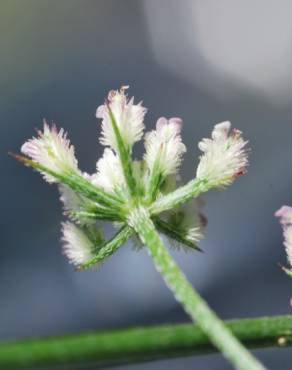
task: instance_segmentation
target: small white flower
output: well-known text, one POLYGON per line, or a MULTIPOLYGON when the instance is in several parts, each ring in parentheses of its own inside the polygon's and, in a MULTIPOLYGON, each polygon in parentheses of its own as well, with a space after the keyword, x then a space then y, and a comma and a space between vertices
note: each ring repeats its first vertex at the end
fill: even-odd
MULTIPOLYGON (((74 154, 74 147, 70 143, 69 139, 67 139, 67 135, 62 128, 58 131, 55 125, 50 128, 44 120, 43 132, 38 130, 38 138, 33 138, 24 143, 21 148, 22 153, 28 156, 33 160, 51 170, 59 174, 65 173, 69 171, 79 172, 77 160, 74 154)), ((52 176, 44 172, 41 173, 48 182, 56 182, 56 179, 52 176)))
POLYGON ((288 261, 291 268, 292 268, 292 207, 287 206, 285 205, 280 208, 275 214, 276 217, 279 217, 280 221, 281 224, 283 228, 284 244, 287 256, 288 261))
POLYGON ((88 235, 79 227, 70 222, 66 222, 62 224, 62 241, 64 242, 63 249, 63 254, 66 255, 69 260, 69 262, 77 266, 87 262, 95 256, 95 252, 100 245, 102 241, 101 234, 98 233, 98 229, 96 229, 95 234, 90 236, 88 235))
POLYGON ((144 125, 144 117, 147 110, 142 106, 142 102, 134 105, 134 97, 128 100, 125 91, 128 87, 124 86, 118 91, 113 90, 109 92, 107 101, 105 104, 98 107, 96 113, 96 117, 102 119, 102 129, 100 141, 102 145, 109 146, 114 149, 117 149, 115 134, 113 129, 108 107, 110 108, 114 116, 124 142, 127 148, 131 151, 133 144, 141 139, 143 135, 144 125))
POLYGON ((144 156, 145 161, 151 173, 153 171, 154 165, 158 167, 161 174, 164 178, 168 175, 176 173, 182 160, 182 156, 186 151, 186 147, 182 142, 180 133, 182 126, 182 120, 179 118, 172 118, 168 120, 164 117, 158 119, 156 125, 156 129, 150 132, 145 135, 145 148, 146 152, 144 156))
POLYGON ((112 193, 116 191, 120 191, 125 188, 125 182, 123 172, 120 161, 117 155, 110 149, 106 147, 102 158, 98 160, 97 165, 97 173, 91 176, 91 182, 97 186, 101 186, 105 190, 112 193))
POLYGON ((245 147, 247 143, 242 137, 242 133, 238 130, 234 129, 230 132, 231 123, 227 121, 215 125, 212 135, 212 139, 204 138, 199 144, 199 148, 203 153, 200 159, 199 165, 197 169, 197 177, 203 179, 207 180, 216 186, 222 186, 231 184, 236 177, 245 173, 248 164, 247 151, 245 147))

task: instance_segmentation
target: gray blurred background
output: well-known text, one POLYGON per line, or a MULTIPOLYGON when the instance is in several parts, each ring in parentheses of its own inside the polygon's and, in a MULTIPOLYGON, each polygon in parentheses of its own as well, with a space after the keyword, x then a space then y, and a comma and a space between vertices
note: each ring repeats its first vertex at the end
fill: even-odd
MULTIPOLYGON (((127 244, 98 270, 76 273, 60 253, 60 223, 62 216, 56 188, 45 184, 39 176, 6 156, 9 150, 17 152, 24 140, 32 136, 44 117, 65 128, 75 146, 81 169, 92 172, 102 149, 98 143, 99 125, 95 118, 96 107, 103 102, 108 90, 127 84, 131 86, 130 92, 150 109, 146 119, 147 128, 152 128, 159 116, 181 116, 185 122, 183 137, 188 149, 181 174, 186 181, 194 176, 198 155, 197 143, 203 137, 209 136, 214 124, 223 120, 231 120, 234 126, 243 131, 252 149, 248 174, 223 192, 213 191, 203 196, 206 203, 205 212, 209 221, 205 240, 200 244, 206 254, 174 252, 175 257, 189 278, 222 318, 248 317, 291 313, 292 282, 278 270, 277 262, 285 263, 281 231, 273 214, 283 203, 292 204, 292 44, 291 1, 261 0, 182 1, 168 0, 83 0, 0 0, 0 60, 1 188, 0 311, 0 340, 79 332, 85 330, 120 328, 127 326, 184 322, 188 319, 165 286, 145 251, 136 254, 127 244)), ((122 369, 153 370, 164 369, 227 370, 232 368, 218 355, 212 355, 134 365, 122 369)), ((270 349, 255 352, 271 370, 291 370, 292 349, 270 349)), ((141 153, 142 147, 141 143, 137 147, 137 156, 141 153)))

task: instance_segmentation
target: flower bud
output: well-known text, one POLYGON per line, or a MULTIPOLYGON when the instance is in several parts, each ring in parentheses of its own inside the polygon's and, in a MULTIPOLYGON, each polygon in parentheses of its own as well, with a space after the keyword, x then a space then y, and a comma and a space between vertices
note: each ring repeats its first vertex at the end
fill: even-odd
POLYGON ((212 134, 212 139, 206 138, 202 139, 198 146, 203 153, 201 157, 197 170, 197 177, 206 180, 214 186, 225 186, 231 184, 237 176, 245 174, 248 161, 247 151, 245 147, 247 143, 242 137, 242 133, 238 130, 234 129, 230 132, 231 122, 226 121, 215 125, 212 134))
MULTIPOLYGON (((38 131, 38 137, 30 139, 22 145, 21 150, 22 152, 36 162, 54 172, 61 175, 70 172, 79 172, 77 159, 75 158, 74 151, 74 147, 70 143, 69 139, 67 139, 67 135, 62 128, 58 131, 55 125, 50 128, 44 120, 44 126, 43 131, 38 131)), ((56 182, 56 179, 52 176, 42 171, 41 172, 48 182, 56 182)))
POLYGON ((96 113, 96 117, 102 119, 102 129, 100 141, 102 145, 109 146, 116 150, 117 146, 116 138, 109 111, 110 107, 123 140, 126 147, 131 150, 133 144, 141 139, 144 131, 144 116, 147 110, 142 106, 142 102, 134 105, 134 97, 128 100, 125 91, 128 87, 126 86, 117 91, 113 90, 109 92, 107 100, 105 104, 98 107, 96 113))

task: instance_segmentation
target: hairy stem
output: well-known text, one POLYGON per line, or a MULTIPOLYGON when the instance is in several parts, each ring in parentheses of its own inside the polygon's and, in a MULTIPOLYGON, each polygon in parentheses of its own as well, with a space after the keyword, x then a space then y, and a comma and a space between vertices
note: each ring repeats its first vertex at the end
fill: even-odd
MULTIPOLYGON (((55 368, 55 366, 66 365, 66 369, 84 367, 91 364, 93 369, 108 366, 149 361, 158 359, 191 355, 207 354, 216 350, 207 337, 197 325, 187 324, 167 325, 142 328, 144 327, 100 332, 94 332, 77 334, 68 336, 26 340, 0 344, 0 369, 39 369, 44 367, 55 368)), ((280 347, 292 346, 292 316, 278 316, 274 317, 267 317, 226 321, 225 325, 231 330, 233 334, 249 348, 280 347)))
POLYGON ((78 267, 78 270, 83 270, 91 267, 103 261, 103 260, 111 255, 117 251, 119 247, 125 243, 134 233, 134 230, 128 226, 123 226, 112 238, 101 247, 96 255, 89 261, 83 264, 78 267))
POLYGON ((151 215, 155 215, 167 210, 174 208, 179 205, 186 202, 191 199, 197 197, 201 194, 207 191, 214 186, 206 180, 202 179, 193 179, 183 186, 179 187, 174 191, 158 199, 150 208, 151 215))
POLYGON ((123 171, 126 182, 128 186, 128 190, 133 197, 136 193, 136 183, 135 179, 133 175, 132 163, 130 154, 129 150, 125 145, 120 132, 117 122, 113 113, 109 105, 108 106, 109 114, 111 121, 117 144, 117 148, 123 171))
POLYGON ((129 218, 129 222, 139 235, 142 241, 147 247, 157 269, 161 274, 169 288, 173 292, 175 297, 182 305, 184 309, 189 315, 201 328, 209 338, 210 340, 234 366, 238 370, 265 370, 262 364, 247 351, 243 345, 237 340, 223 323, 209 307, 188 281, 164 246, 146 209, 141 207, 135 210, 129 218))
POLYGON ((14 158, 21 162, 25 165, 33 168, 38 171, 48 174, 55 178, 59 183, 67 185, 70 188, 77 193, 93 201, 98 203, 102 206, 110 207, 116 210, 120 210, 121 206, 121 202, 118 198, 113 195, 106 192, 100 187, 98 187, 92 184, 86 179, 78 173, 71 172, 65 173, 59 173, 55 172, 48 168, 24 156, 10 153, 14 158))
POLYGON ((187 239, 183 233, 182 233, 167 222, 163 220, 158 217, 154 217, 153 221, 158 230, 162 232, 169 237, 175 240, 183 245, 188 247, 194 250, 202 251, 194 242, 187 239))

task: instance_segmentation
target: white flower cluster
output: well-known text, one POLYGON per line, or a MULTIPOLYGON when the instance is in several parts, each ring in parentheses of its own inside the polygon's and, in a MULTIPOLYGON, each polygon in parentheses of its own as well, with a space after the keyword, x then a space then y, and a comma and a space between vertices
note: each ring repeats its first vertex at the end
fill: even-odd
POLYGON ((284 244, 287 256, 288 261, 291 269, 292 269, 292 207, 284 205, 275 213, 275 216, 278 217, 283 228, 284 244))
POLYGON ((241 131, 234 129, 230 133, 231 123, 227 121, 215 125, 212 135, 212 139, 206 138, 199 143, 199 149, 203 152, 197 170, 197 178, 205 179, 215 186, 225 186, 231 184, 236 177, 242 175, 246 172, 246 168, 248 164, 247 152, 246 148, 247 141, 243 140, 241 131))
MULTIPOLYGON (((58 131, 54 125, 50 128, 45 121, 43 131, 38 132, 39 136, 28 141, 22 146, 21 151, 39 165, 38 169, 48 182, 62 182, 62 178, 71 176, 65 186, 60 186, 61 197, 65 210, 68 214, 94 208, 100 214, 96 219, 111 217, 115 218, 115 214, 120 208, 113 209, 113 204, 128 204, 133 193, 142 204, 148 205, 164 193, 163 187, 167 186, 167 181, 176 176, 186 148, 181 139, 182 120, 178 118, 159 118, 156 125, 156 129, 145 135, 145 153, 143 161, 130 161, 126 163, 122 155, 120 140, 126 150, 123 155, 127 157, 131 155, 133 145, 143 137, 144 127, 144 118, 146 110, 141 103, 134 105, 134 98, 128 99, 125 92, 128 87, 123 87, 119 90, 110 92, 105 103, 97 108, 96 116, 101 119, 101 135, 100 142, 106 146, 103 156, 97 162, 95 175, 88 175, 79 171, 73 148, 68 139, 63 129, 58 131), (96 200, 94 194, 99 195, 98 191, 103 191, 100 205, 96 200), (80 188, 88 185, 88 191, 80 194, 80 188), (132 192, 128 191, 132 185, 137 188, 132 192), (54 174, 58 175, 55 179, 54 174)), ((198 178, 206 180, 214 186, 223 186, 231 183, 236 176, 244 173, 247 165, 247 153, 245 149, 246 142, 242 137, 240 131, 234 130, 230 132, 230 122, 224 122, 216 125, 212 133, 212 139, 203 139, 198 146, 203 151, 197 171, 198 178)), ((63 224, 63 229, 64 252, 71 262, 77 265, 85 263, 92 257, 95 245, 99 240, 84 227, 92 224, 92 217, 86 226, 80 219, 80 227, 68 222, 63 224)), ((187 242, 197 242, 202 236, 202 229, 198 210, 194 203, 171 213, 172 219, 167 220, 187 242)))

